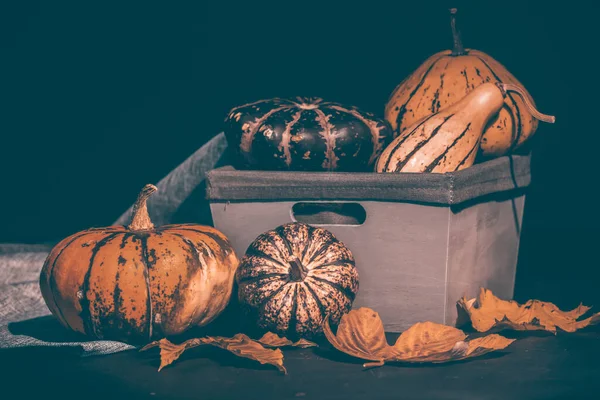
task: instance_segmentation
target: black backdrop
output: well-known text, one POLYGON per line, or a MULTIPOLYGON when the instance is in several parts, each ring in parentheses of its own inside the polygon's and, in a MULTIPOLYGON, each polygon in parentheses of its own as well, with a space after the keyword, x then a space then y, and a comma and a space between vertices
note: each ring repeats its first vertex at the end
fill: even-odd
POLYGON ((541 124, 534 141, 533 182, 526 202, 516 295, 519 300, 535 297, 554 301, 567 308, 580 302, 600 304, 595 282, 598 276, 596 191, 597 101, 597 11, 591 2, 568 2, 559 7, 546 2, 441 2, 272 2, 115 2, 3 2, 0 12, 0 118, 0 242, 31 242, 54 241, 84 228, 109 224, 127 208, 145 183, 156 182, 220 130, 228 110, 235 105, 267 97, 306 95, 352 104, 381 115, 389 92, 428 56, 452 45, 447 8, 459 7, 458 23, 466 46, 485 51, 505 65, 528 89, 542 112, 557 115, 557 124, 541 124))

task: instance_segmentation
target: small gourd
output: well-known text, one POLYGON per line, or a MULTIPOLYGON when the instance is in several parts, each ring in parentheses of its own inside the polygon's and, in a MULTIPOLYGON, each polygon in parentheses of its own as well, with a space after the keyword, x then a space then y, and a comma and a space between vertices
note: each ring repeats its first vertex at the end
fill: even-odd
POLYGON ((514 152, 525 144, 538 128, 538 121, 529 111, 526 102, 536 104, 521 82, 499 62, 488 54, 475 49, 464 48, 459 34, 456 29, 455 22, 456 9, 451 9, 451 24, 454 42, 454 49, 441 51, 428 58, 409 76, 400 83, 392 92, 385 107, 385 118, 394 130, 394 137, 398 136, 417 121, 455 103, 484 83, 506 83, 518 86, 522 89, 523 98, 509 94, 504 98, 501 110, 489 122, 485 129, 478 151, 482 159, 494 158, 514 152))
POLYGON ((358 274, 353 253, 328 230, 297 222, 283 225, 259 235, 248 248, 236 273, 239 302, 256 315, 256 323, 259 328, 282 334, 289 338, 311 338, 321 333, 323 320, 328 317, 332 324, 339 323, 343 314, 349 312, 358 290, 358 274))
POLYGON ((511 84, 495 83, 486 83, 479 86, 453 105, 421 119, 408 128, 385 149, 376 164, 376 172, 412 172, 443 173, 461 170, 473 165, 486 125, 491 118, 497 115, 503 105, 508 92, 514 92, 521 96, 531 115, 539 120, 550 123, 555 123, 555 117, 539 113, 527 98, 522 88, 511 84))

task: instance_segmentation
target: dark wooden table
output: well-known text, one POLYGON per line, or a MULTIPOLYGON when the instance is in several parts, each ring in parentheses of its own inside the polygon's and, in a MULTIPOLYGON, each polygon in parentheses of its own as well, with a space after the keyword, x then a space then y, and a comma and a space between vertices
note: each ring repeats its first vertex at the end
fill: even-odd
MULTIPOLYGON (((284 375, 274 368, 236 357, 226 351, 208 346, 189 350, 179 361, 158 372, 159 352, 156 348, 145 352, 130 351, 104 356, 81 358, 73 349, 42 348, 16 349, 0 352, 0 399, 42 398, 71 399, 353 399, 535 399, 600 399, 600 329, 589 328, 573 334, 560 333, 556 336, 545 333, 518 335, 518 340, 503 351, 472 360, 440 365, 391 365, 369 370, 362 369, 361 361, 345 356, 325 344, 316 349, 284 349, 288 375, 284 375)), ((390 342, 397 336, 389 335, 390 342)))

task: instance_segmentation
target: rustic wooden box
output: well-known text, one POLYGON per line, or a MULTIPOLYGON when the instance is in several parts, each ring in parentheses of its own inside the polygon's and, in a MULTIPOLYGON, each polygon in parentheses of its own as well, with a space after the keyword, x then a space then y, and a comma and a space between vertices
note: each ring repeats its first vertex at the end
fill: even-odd
POLYGON ((243 171, 225 167, 214 169, 207 175, 207 193, 214 225, 228 236, 240 255, 244 254, 249 244, 261 233, 293 220, 327 228, 350 248, 355 256, 361 285, 353 307, 368 306, 379 312, 387 331, 398 332, 417 322, 425 320, 452 325, 456 318, 456 301, 462 296, 475 296, 480 286, 486 287, 502 298, 510 299, 513 295, 521 225, 526 189, 530 182, 530 156, 510 156, 492 160, 455 173, 439 174, 320 173, 243 171))

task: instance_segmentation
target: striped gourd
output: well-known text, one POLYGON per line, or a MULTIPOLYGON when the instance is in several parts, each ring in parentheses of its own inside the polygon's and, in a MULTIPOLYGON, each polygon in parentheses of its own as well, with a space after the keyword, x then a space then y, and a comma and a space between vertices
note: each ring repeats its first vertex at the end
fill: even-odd
MULTIPOLYGON (((506 92, 515 92, 521 96, 525 96, 525 92, 520 88, 513 85, 497 83, 485 83, 476 88, 458 102, 418 121, 409 127, 386 148, 376 163, 376 172, 410 172, 443 173, 457 171, 470 167, 474 162, 484 130, 490 119, 496 116, 503 106, 505 98, 510 94, 506 92)), ((533 117, 553 124, 554 117, 539 113, 527 99, 525 103, 533 117)))
POLYGON ((350 310, 358 289, 358 274, 352 253, 327 230, 295 222, 278 227, 262 234, 250 245, 236 273, 236 280, 238 284, 238 298, 241 304, 246 305, 255 315, 258 327, 292 337, 311 337, 321 332, 323 319, 329 314, 331 324, 338 324, 342 315, 350 310))
POLYGON ((135 204, 131 225, 89 229, 72 235, 56 245, 47 258, 40 275, 40 288, 47 306, 64 327, 94 338, 115 340, 135 344, 142 344, 162 337, 181 333, 191 326, 207 324, 223 311, 231 297, 236 269, 239 261, 228 239, 220 232, 208 226, 185 224, 154 227, 148 215, 146 200, 157 188, 148 184, 141 192, 135 204))
POLYGON ((373 114, 361 111, 357 108, 330 102, 324 102, 320 99, 300 98, 293 100, 275 98, 256 102, 233 108, 225 120, 225 134, 229 145, 233 152, 236 167, 243 169, 309 171, 363 171, 372 170, 375 161, 383 149, 392 139, 392 130, 385 120, 376 118, 373 114))
MULTIPOLYGON (((388 99, 385 110, 385 119, 391 124, 396 136, 421 119, 455 103, 480 85, 487 82, 493 83, 500 82, 524 87, 504 66, 487 54, 473 49, 464 49, 455 28, 454 9, 452 9, 452 28, 454 39, 454 49, 439 52, 430 57, 415 71, 395 88, 388 99)), ((489 123, 485 130, 478 150, 482 157, 489 158, 507 154, 521 147, 537 130, 538 122, 528 110, 522 98, 508 94, 505 99, 501 110, 489 123)), ((529 102, 534 103, 530 95, 524 90, 529 102)))

